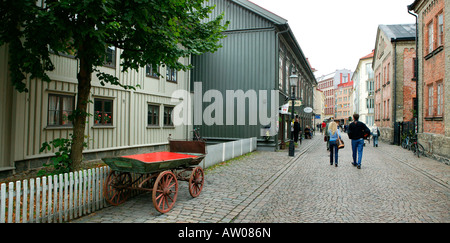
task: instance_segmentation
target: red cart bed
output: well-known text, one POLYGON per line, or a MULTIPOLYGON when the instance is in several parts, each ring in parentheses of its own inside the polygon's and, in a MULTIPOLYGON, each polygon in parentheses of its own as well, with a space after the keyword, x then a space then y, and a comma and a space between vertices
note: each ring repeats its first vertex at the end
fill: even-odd
POLYGON ((139 190, 152 191, 152 197, 155 208, 162 213, 168 212, 173 206, 176 200, 178 189, 178 180, 189 181, 189 191, 192 197, 196 197, 200 194, 204 183, 204 174, 203 169, 199 166, 195 167, 203 160, 206 155, 206 147, 204 142, 198 141, 181 141, 171 140, 169 142, 170 152, 157 152, 125 156, 106 158, 102 159, 112 170, 106 181, 104 188, 104 195, 106 200, 113 205, 118 205, 126 201, 129 196, 131 190, 139 190), (132 180, 131 173, 140 175, 136 180, 132 180), (185 172, 190 172, 188 177, 185 172))

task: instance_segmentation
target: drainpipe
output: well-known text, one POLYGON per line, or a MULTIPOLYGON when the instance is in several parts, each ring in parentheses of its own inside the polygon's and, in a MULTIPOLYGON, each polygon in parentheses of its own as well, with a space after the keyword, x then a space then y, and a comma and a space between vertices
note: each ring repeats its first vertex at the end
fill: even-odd
POLYGON ((416 48, 415 53, 416 51, 416 56, 415 73, 417 74, 416 79, 416 98, 414 106, 417 107, 416 110, 416 123, 417 129, 416 127, 415 131, 417 135, 419 131, 419 105, 418 107, 419 99, 419 93, 418 95, 419 87, 419 69, 418 71, 419 64, 419 60, 418 55, 419 49, 418 44, 419 38, 419 34, 418 15, 413 13, 412 14, 410 7, 413 5, 409 5, 411 6, 408 6, 408 13, 412 15, 416 18, 416 48))
MULTIPOLYGON (((396 84, 397 86, 397 57, 396 59, 397 51, 397 42, 395 39, 394 44, 394 73, 394 81, 393 79, 394 85, 393 84, 394 89, 393 104, 393 124, 394 132, 395 130, 396 117, 397 107, 397 95, 396 93, 397 89, 396 84)), ((393 142, 395 145, 395 137, 394 138, 393 142)), ((394 133, 394 135, 395 135, 395 131, 394 133)))
POLYGON ((287 29, 283 31, 277 32, 276 31, 275 48, 276 46, 275 53, 278 54, 275 58, 275 67, 276 68, 275 72, 276 76, 275 77, 275 89, 279 88, 278 87, 278 83, 279 73, 278 75, 279 68, 277 68, 276 67, 278 67, 279 55, 279 35, 288 32, 290 30, 290 26, 288 25, 287 24, 287 29))
MULTIPOLYGON (((275 72, 275 89, 278 89, 279 70, 278 64, 279 60, 279 35, 287 32, 290 30, 290 26, 286 24, 287 25, 287 29, 279 32, 276 32, 275 47, 275 66, 274 64, 275 72)), ((279 150, 278 149, 278 134, 276 134, 275 136, 274 134, 275 151, 279 150)), ((290 132, 290 122, 288 128, 290 132)), ((283 145, 284 143, 284 137, 282 143, 283 145)), ((279 112, 278 110, 275 112, 279 112)))

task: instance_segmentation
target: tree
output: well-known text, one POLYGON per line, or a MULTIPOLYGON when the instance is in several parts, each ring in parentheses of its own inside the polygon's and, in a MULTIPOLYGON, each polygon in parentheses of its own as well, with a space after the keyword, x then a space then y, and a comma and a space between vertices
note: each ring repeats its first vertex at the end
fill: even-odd
POLYGON ((108 83, 121 86, 126 89, 135 88, 121 84, 116 77, 101 72, 96 68, 104 64, 107 46, 114 46, 123 50, 120 64, 123 72, 150 64, 154 66, 163 63, 169 67, 181 70, 192 68, 179 62, 179 58, 209 52, 214 52, 221 47, 219 40, 225 36, 221 33, 226 29, 228 22, 222 25, 222 15, 207 22, 208 15, 214 7, 204 6, 204 0, 47 0, 40 1, 29 0, 0 0, 0 45, 8 44, 10 56, 9 66, 13 85, 18 92, 28 92, 26 82, 28 74, 29 82, 36 79, 46 82, 52 82, 47 74, 55 68, 50 58, 51 54, 73 54, 79 63, 79 71, 77 75, 78 87, 75 110, 70 118, 73 122, 73 141, 71 149, 72 170, 78 170, 81 164, 84 136, 91 85, 91 77, 95 72, 102 85, 108 83))

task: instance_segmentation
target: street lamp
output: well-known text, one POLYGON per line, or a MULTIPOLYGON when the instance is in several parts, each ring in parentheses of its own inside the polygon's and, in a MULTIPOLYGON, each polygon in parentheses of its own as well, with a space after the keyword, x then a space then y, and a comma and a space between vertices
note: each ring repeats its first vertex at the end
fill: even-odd
MULTIPOLYGON (((290 85, 292 89, 291 102, 292 102, 291 119, 291 125, 294 118, 294 114, 295 96, 295 87, 297 86, 298 80, 298 76, 294 73, 289 77, 290 81, 290 85)), ((295 145, 294 143, 292 131, 294 129, 291 129, 291 133, 289 145, 289 156, 294 157, 295 151, 295 145)))

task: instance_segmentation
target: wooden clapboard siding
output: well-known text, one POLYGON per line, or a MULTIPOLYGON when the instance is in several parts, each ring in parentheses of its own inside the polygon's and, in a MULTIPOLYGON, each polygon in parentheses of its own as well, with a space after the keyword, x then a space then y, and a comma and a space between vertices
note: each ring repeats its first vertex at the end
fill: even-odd
MULTIPOLYGON (((113 100, 113 127, 96 127, 92 116, 88 117, 85 133, 88 137, 88 146, 84 152, 99 152, 108 150, 158 145, 166 143, 169 134, 178 139, 185 139, 187 130, 183 127, 163 128, 163 111, 165 105, 174 106, 178 103, 171 102, 171 95, 174 90, 188 88, 189 76, 186 72, 178 71, 178 83, 167 82, 165 77, 166 69, 162 65, 159 70, 163 77, 157 78, 146 77, 144 67, 136 71, 121 72, 119 65, 115 68, 105 67, 98 67, 101 71, 117 76, 122 84, 134 86, 139 85, 135 90, 126 90, 120 87, 108 84, 102 86, 94 73, 92 77, 92 85, 90 98, 91 102, 96 98, 107 98, 113 100), (147 111, 149 103, 160 105, 160 128, 147 128, 147 111)), ((0 80, 1 90, 0 107, 5 107, 6 99, 12 99, 8 107, 9 115, 2 112, 0 119, 0 149, 11 151, 12 160, 17 161, 52 156, 54 151, 38 153, 42 143, 58 138, 69 138, 74 129, 65 127, 57 128, 48 126, 48 100, 49 94, 77 95, 77 82, 76 77, 78 70, 78 60, 65 56, 51 56, 56 69, 48 74, 52 81, 48 83, 35 79, 26 81, 29 92, 25 93, 11 92, 13 87, 7 87, 9 80, 3 70, 7 70, 6 60, 7 55, 4 46, 0 51, 0 67, 1 73, 0 80), (12 134, 8 136, 4 131, 11 131, 12 134), (12 144, 9 149, 7 144, 12 144)), ((7 159, 8 153, 0 150, 0 169, 8 167, 7 159)), ((87 112, 94 114, 94 103, 89 103, 87 112)), ((186 58, 182 61, 187 64, 190 58, 186 58)), ((116 63, 120 63, 119 56, 119 50, 116 63)), ((11 160, 10 166, 12 169, 14 164, 11 160)))
POLYGON ((8 54, 6 46, 1 46, 0 49, 0 172, 2 168, 10 168, 13 166, 12 159, 11 142, 12 136, 11 132, 12 120, 11 121, 12 113, 12 101, 13 97, 11 84, 8 78, 8 54))

